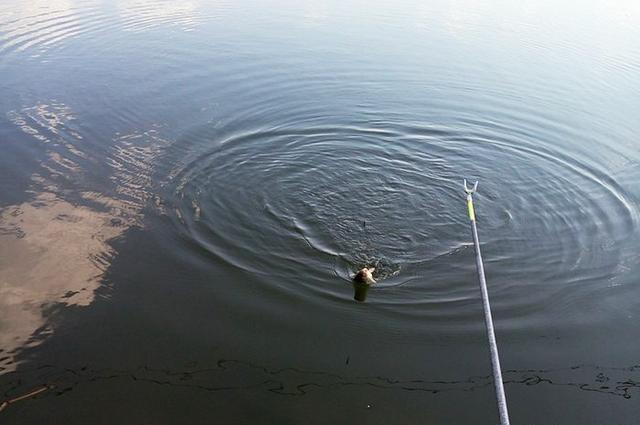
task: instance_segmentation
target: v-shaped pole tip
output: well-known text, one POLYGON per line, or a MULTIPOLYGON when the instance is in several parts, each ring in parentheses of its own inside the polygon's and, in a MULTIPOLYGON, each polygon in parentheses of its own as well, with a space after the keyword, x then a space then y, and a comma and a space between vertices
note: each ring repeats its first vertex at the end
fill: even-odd
POLYGON ((464 189, 467 194, 472 194, 476 192, 477 190, 478 185, 478 181, 475 181, 475 182, 471 188, 467 186, 467 181, 465 178, 463 181, 464 189))

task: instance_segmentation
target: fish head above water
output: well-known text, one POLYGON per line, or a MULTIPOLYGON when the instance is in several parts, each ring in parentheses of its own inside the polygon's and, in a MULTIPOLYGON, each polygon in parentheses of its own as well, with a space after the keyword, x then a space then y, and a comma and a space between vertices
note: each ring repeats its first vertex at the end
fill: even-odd
POLYGON ((375 267, 364 267, 358 271, 354 277, 354 281, 362 283, 372 284, 376 282, 374 278, 373 277, 373 272, 375 271, 375 267))

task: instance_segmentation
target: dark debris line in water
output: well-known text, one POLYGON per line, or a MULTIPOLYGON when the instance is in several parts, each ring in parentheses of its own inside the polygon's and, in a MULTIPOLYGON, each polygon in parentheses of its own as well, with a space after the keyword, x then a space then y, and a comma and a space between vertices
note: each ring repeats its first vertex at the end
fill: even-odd
MULTIPOLYGON (((282 368, 274 369, 243 361, 228 359, 220 359, 214 365, 203 367, 197 364, 190 364, 178 369, 166 369, 142 366, 130 370, 81 368, 74 369, 57 367, 53 365, 44 365, 16 373, 10 373, 7 380, 0 388, 4 397, 9 400, 19 398, 62 396, 71 391, 82 390, 83 384, 105 380, 120 380, 132 382, 144 382, 171 387, 181 387, 201 391, 238 391, 251 390, 266 391, 285 396, 303 396, 312 391, 320 389, 367 386, 388 390, 405 391, 420 391, 436 394, 444 392, 468 392, 492 386, 492 375, 469 377, 457 380, 396 379, 380 376, 351 376, 319 371, 311 371, 294 368, 282 368), (43 382, 40 388, 25 393, 24 380, 31 382, 43 382), (249 379, 251 383, 236 381, 239 375, 249 379), (45 394, 44 390, 52 390, 45 394)), ((630 399, 640 390, 640 365, 616 368, 593 365, 577 365, 566 368, 553 369, 504 370, 504 382, 511 390, 515 386, 551 385, 604 394, 630 399)))

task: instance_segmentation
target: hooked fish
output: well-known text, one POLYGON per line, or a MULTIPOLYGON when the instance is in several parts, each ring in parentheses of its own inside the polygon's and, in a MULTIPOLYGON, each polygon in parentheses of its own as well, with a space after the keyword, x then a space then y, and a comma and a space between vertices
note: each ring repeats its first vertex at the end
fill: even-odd
POLYGON ((372 284, 377 283, 373 277, 373 272, 375 271, 375 267, 364 267, 357 272, 353 279, 355 282, 359 283, 372 284))

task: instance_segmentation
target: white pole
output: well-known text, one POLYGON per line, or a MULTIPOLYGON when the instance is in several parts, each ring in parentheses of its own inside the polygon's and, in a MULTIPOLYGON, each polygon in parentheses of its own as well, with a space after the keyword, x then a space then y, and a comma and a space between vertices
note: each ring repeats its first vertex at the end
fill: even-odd
POLYGON ((501 425, 510 425, 506 398, 504 390, 502 375, 497 344, 495 335, 486 281, 478 234, 472 195, 477 188, 477 181, 474 185, 472 189, 468 188, 465 179, 464 184, 467 195, 467 202, 469 217, 471 221, 476 258, 476 262, 479 279, 483 305, 486 330, 489 342, 494 384, 498 407, 501 425))

